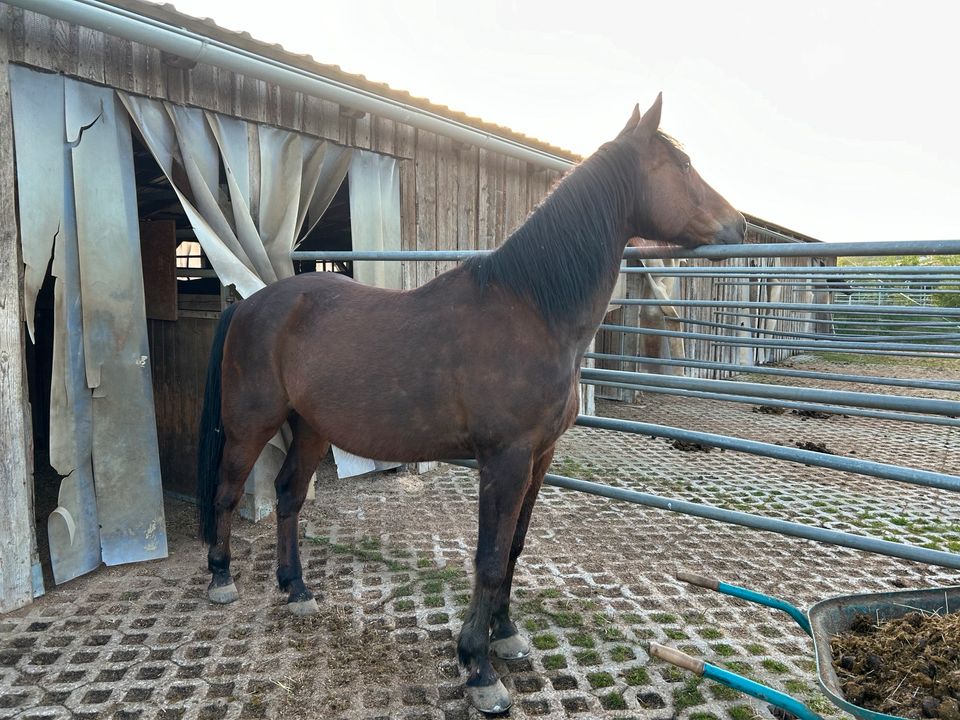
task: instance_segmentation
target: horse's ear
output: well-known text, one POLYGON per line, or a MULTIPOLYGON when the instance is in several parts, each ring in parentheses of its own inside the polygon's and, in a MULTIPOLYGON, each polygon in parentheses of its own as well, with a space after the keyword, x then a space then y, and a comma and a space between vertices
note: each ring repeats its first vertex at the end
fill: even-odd
POLYGON ((634 136, 644 142, 652 138, 659 128, 661 116, 662 104, 662 93, 659 93, 655 101, 648 111, 644 114, 634 130, 634 136))
POLYGON ((636 128, 641 119, 641 115, 639 109, 639 105, 637 104, 634 109, 629 120, 620 132, 617 137, 622 137, 631 134, 636 128))

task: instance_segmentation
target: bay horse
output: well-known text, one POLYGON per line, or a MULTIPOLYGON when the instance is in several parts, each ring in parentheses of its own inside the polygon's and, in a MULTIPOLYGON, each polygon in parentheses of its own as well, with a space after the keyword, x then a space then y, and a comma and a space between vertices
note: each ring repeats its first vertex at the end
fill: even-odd
POLYGON ((198 496, 202 539, 209 545, 210 601, 229 604, 239 596, 230 572, 230 524, 252 466, 269 439, 288 421, 294 438, 276 482, 278 583, 295 615, 315 613, 318 605, 303 579, 297 537, 298 518, 311 477, 332 443, 352 453, 375 459, 411 462, 471 457, 479 462, 479 524, 472 598, 458 640, 458 658, 467 671, 467 696, 484 713, 505 712, 512 700, 493 668, 488 654, 514 659, 529 654, 529 645, 510 618, 510 595, 516 560, 522 551, 533 507, 559 438, 576 421, 581 360, 607 308, 627 240, 635 236, 684 246, 743 242, 745 219, 700 177, 679 145, 660 130, 661 96, 643 116, 637 107, 619 135, 570 172, 497 251, 472 258, 413 291, 371 288, 334 273, 308 273, 278 281, 223 311, 211 354, 201 423, 198 496))

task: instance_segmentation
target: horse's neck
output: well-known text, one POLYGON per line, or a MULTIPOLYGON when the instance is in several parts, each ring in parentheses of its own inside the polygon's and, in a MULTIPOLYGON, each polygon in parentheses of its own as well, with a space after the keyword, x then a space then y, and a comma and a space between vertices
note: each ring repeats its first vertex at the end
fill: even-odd
MULTIPOLYGON (((571 314, 565 321, 557 323, 558 329, 564 332, 570 340, 582 353, 591 342, 606 312, 614 289, 620 274, 620 261, 630 236, 627 227, 627 209, 634 205, 636 188, 621 183, 617 187, 619 195, 615 222, 599 223, 588 218, 584 220, 584 227, 607 225, 605 236, 593 238, 597 244, 606 246, 608 263, 598 278, 591 295, 577 312, 571 314)), ((596 252, 598 247, 582 246, 578 250, 582 253, 596 252)), ((605 209, 591 207, 587 211, 598 213, 609 212, 609 208, 605 209)), ((606 160, 612 167, 617 161, 616 157, 606 160)), ((600 158, 592 158, 589 162, 600 162, 600 158)))
POLYGON ((578 349, 578 354, 582 355, 592 341, 605 315, 620 273, 620 261, 628 238, 625 230, 622 238, 614 237, 607 239, 614 245, 616 261, 612 263, 607 274, 601 282, 597 284, 593 296, 581 312, 571 318, 565 330, 570 340, 578 349))
POLYGON ((638 189, 634 185, 636 178, 631 156, 621 147, 611 144, 604 147, 567 177, 492 256, 467 262, 469 270, 481 288, 493 283, 529 301, 540 314, 552 335, 565 348, 585 349, 600 323, 618 276, 620 259, 628 237, 627 213, 636 205, 638 189))

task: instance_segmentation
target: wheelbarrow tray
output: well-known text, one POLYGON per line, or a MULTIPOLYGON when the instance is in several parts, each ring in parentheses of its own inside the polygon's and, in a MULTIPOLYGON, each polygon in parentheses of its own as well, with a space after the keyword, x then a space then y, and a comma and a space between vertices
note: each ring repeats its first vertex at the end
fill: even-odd
POLYGON ((927 589, 839 596, 821 601, 809 608, 807 613, 815 648, 818 681, 823 691, 834 704, 853 715, 864 720, 903 720, 899 717, 869 710, 845 700, 839 679, 834 668, 830 642, 833 636, 850 629, 857 615, 864 614, 882 621, 897 618, 916 610, 934 613, 954 613, 960 611, 960 586, 927 589))

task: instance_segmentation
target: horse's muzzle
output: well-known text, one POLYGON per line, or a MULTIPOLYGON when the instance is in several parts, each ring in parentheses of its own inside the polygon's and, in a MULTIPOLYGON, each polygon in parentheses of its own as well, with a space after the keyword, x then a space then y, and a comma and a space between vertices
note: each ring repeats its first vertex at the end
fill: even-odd
POLYGON ((723 225, 714 237, 714 244, 739 244, 743 243, 746 229, 746 222, 743 216, 738 214, 737 218, 731 222, 723 225))

